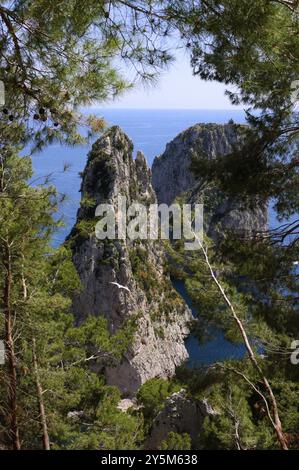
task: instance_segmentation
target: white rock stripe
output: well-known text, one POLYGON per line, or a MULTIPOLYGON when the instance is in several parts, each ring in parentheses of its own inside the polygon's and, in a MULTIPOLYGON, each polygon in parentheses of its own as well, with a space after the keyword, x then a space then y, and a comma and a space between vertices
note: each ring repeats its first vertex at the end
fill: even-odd
POLYGON ((0 341, 0 365, 3 365, 5 362, 5 350, 4 341, 0 341))

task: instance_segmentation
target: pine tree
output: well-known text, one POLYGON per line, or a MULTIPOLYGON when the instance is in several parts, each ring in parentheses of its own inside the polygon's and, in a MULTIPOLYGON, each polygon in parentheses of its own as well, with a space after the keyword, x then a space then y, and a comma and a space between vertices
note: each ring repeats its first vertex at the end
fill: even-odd
POLYGON ((146 13, 139 19, 134 9, 122 2, 111 2, 109 12, 105 2, 91 0, 82 5, 75 0, 58 6, 56 1, 22 1, 1 3, 0 10, 1 39, 0 46, 0 77, 5 87, 5 102, 0 119, 0 259, 2 275, 0 282, 3 322, 1 326, 6 340, 6 363, 1 372, 2 403, 1 420, 7 446, 15 449, 26 448, 50 448, 53 442, 56 447, 83 446, 104 446, 135 446, 135 439, 140 433, 138 419, 124 415, 116 409, 119 392, 108 388, 114 397, 109 402, 103 378, 89 371, 92 364, 101 370, 108 359, 110 364, 119 361, 131 338, 134 325, 127 325, 113 337, 109 335, 104 318, 88 320, 86 325, 75 328, 70 310, 71 296, 79 287, 77 276, 70 260, 70 254, 63 249, 54 254, 50 247, 50 239, 57 225, 52 218, 58 204, 54 187, 31 187, 28 182, 32 174, 30 159, 17 157, 26 144, 31 144, 31 152, 55 141, 71 144, 82 143, 87 132, 79 133, 79 125, 88 127, 87 135, 103 130, 103 120, 82 114, 78 107, 115 97, 129 86, 112 63, 115 57, 131 62, 142 79, 151 79, 171 58, 165 49, 152 43, 161 26, 153 26, 146 13), (81 440, 76 436, 83 424, 67 422, 67 413, 80 404, 85 405, 84 416, 89 422, 81 440), (104 430, 109 413, 114 429, 110 432, 104 430), (127 429, 117 444, 115 432, 122 427, 127 429), (119 10, 125 8, 128 14, 125 21, 119 10), (99 415, 102 409, 105 419, 99 415), (53 271, 58 259, 60 263, 53 271))
POLYGON ((228 194, 253 205, 257 199, 266 201, 270 199, 281 220, 286 219, 283 225, 271 235, 277 242, 292 243, 298 236, 298 215, 299 210, 298 189, 298 137, 299 133, 298 118, 298 110, 294 105, 298 104, 299 48, 299 19, 298 2, 254 0, 250 2, 235 0, 209 0, 196 2, 173 2, 172 15, 177 18, 176 24, 182 34, 190 43, 191 59, 194 74, 205 80, 216 80, 234 88, 234 93, 228 89, 227 93, 233 104, 243 105, 246 109, 249 128, 243 130, 244 136, 243 145, 235 149, 227 156, 220 155, 216 160, 208 161, 200 156, 194 160, 193 169, 198 178, 205 178, 215 183, 228 194))
MULTIPOLYGON (((290 390, 299 389, 295 382, 299 372, 290 364, 290 346, 298 327, 297 300, 282 294, 281 284, 277 283, 278 275, 276 270, 283 270, 281 255, 276 259, 269 248, 266 254, 263 243, 257 247, 255 242, 248 241, 246 245, 230 236, 215 248, 212 242, 206 239, 202 251, 185 254, 181 240, 168 250, 175 266, 174 275, 178 277, 178 265, 180 269, 179 276, 185 280, 187 291, 198 310, 199 317, 195 324, 195 333, 199 334, 199 341, 207 340, 213 328, 221 328, 231 341, 245 344, 247 352, 242 361, 224 361, 214 365, 209 374, 214 370, 218 373, 217 385, 202 390, 211 405, 215 403, 217 408, 218 393, 223 400, 223 387, 246 390, 247 399, 235 419, 235 426, 240 426, 243 420, 249 422, 247 449, 251 438, 252 446, 257 448, 276 447, 275 440, 269 437, 269 423, 277 435, 278 442, 286 448, 290 445, 297 449, 298 439, 296 429, 299 417, 298 410, 293 407, 290 393, 290 401, 285 399, 290 390), (264 409, 262 420, 251 420, 255 405, 264 409), (257 265, 260 270, 257 277, 257 265), (258 430, 253 429, 257 424, 258 430)), ((228 437, 227 422, 231 427, 234 413, 227 402, 220 418, 211 417, 206 429, 210 436, 218 429, 222 434, 220 447, 225 444, 224 436, 228 437)), ((285 260, 286 277, 281 276, 281 283, 288 282, 288 260, 285 260)), ((231 448, 237 445, 236 435, 231 448)))
POLYGON ((86 136, 102 130, 104 125, 103 120, 93 115, 86 115, 81 109, 96 102, 103 102, 116 96, 131 86, 136 77, 151 81, 172 59, 165 42, 164 32, 171 29, 160 20, 152 8, 158 8, 160 2, 144 1, 139 8, 135 8, 133 3, 120 1, 106 2, 102 0, 86 0, 83 7, 77 0, 71 0, 66 3, 57 4, 56 0, 19 0, 14 2, 2 2, 0 9, 1 40, 0 45, 0 76, 5 88, 5 104, 1 112, 0 127, 0 135, 10 135, 11 141, 30 143, 33 149, 41 149, 45 144, 57 141, 73 145, 82 142, 86 136), (131 67, 136 72, 123 77, 119 72, 122 63, 131 67))
POLYGON ((135 328, 133 320, 112 336, 108 331, 107 322, 103 317, 87 319, 81 326, 77 326, 70 309, 72 296, 81 286, 68 249, 64 246, 55 251, 50 246, 51 235, 57 224, 52 218, 57 205, 55 190, 50 187, 29 188, 27 179, 32 175, 30 160, 16 156, 12 150, 6 156, 5 171, 1 172, 2 190, 0 197, 0 217, 1 221, 0 236, 1 290, 1 309, 4 314, 1 318, 1 330, 6 340, 6 363, 1 369, 1 425, 5 436, 4 444, 15 449, 26 448, 83 448, 93 446, 98 438, 97 447, 109 445, 117 447, 117 430, 123 429, 122 443, 124 447, 137 445, 128 428, 132 427, 137 442, 142 432, 142 424, 137 417, 126 416, 116 408, 121 396, 117 390, 107 386, 100 372, 107 365, 118 364, 131 341, 135 328), (84 417, 84 425, 68 416, 77 412, 84 417), (110 418, 112 428, 106 431, 105 427, 110 418), (92 371, 93 366, 99 371, 99 375, 92 371))

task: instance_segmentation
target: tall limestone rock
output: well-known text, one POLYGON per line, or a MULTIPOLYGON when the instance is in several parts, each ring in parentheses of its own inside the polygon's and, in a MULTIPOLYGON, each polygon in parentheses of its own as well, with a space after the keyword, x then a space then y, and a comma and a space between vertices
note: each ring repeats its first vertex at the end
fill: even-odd
POLYGON ((115 332, 129 318, 137 318, 137 327, 132 344, 123 361, 118 367, 106 367, 106 375, 108 383, 118 386, 126 396, 133 395, 142 383, 154 377, 169 377, 173 375, 176 367, 189 358, 183 341, 188 334, 188 324, 192 317, 189 309, 173 288, 168 276, 164 272, 164 254, 160 242, 142 241, 98 240, 95 235, 95 210, 98 204, 112 204, 117 212, 118 195, 126 196, 128 205, 134 201, 148 205, 156 202, 156 197, 151 185, 151 174, 143 154, 139 152, 135 161, 132 156, 133 148, 132 143, 119 127, 112 127, 93 146, 88 156, 87 164, 83 174, 81 206, 77 215, 77 221, 69 237, 73 253, 73 260, 83 285, 83 292, 74 299, 74 312, 79 323, 88 315, 103 315, 107 318, 111 332, 115 332), (129 288, 130 292, 119 288, 110 282, 116 282, 129 288))
POLYGON ((233 124, 220 125, 216 124, 197 124, 178 135, 173 141, 168 144, 164 153, 155 159, 152 169, 152 183, 157 195, 158 202, 170 204, 179 196, 186 193, 186 202, 193 203, 199 202, 204 203, 205 219, 207 223, 206 232, 216 240, 224 234, 225 230, 231 230, 247 236, 252 236, 258 231, 266 231, 268 227, 268 207, 264 204, 257 204, 254 210, 250 210, 237 200, 225 197, 216 188, 206 188, 203 181, 197 182, 190 170, 191 159, 197 155, 212 159, 218 156, 225 155, 232 151, 232 147, 240 142, 241 134, 241 127, 233 124))

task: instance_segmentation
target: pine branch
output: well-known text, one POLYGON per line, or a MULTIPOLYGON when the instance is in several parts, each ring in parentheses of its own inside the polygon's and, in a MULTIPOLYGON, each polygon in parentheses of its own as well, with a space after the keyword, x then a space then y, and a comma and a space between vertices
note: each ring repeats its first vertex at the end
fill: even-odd
MULTIPOLYGON (((288 450, 287 440, 283 432, 276 399, 270 384, 259 365, 255 354, 250 342, 242 321, 239 317, 232 303, 227 295, 212 266, 209 259, 207 251, 204 247, 202 242, 198 236, 193 232, 193 234, 199 245, 213 280, 225 301, 240 332, 251 362, 261 379, 269 395, 271 404, 273 409, 273 418, 270 412, 268 416, 271 424, 275 431, 278 440, 283 450, 288 450)), ((270 408, 268 402, 267 403, 268 408, 270 408)))

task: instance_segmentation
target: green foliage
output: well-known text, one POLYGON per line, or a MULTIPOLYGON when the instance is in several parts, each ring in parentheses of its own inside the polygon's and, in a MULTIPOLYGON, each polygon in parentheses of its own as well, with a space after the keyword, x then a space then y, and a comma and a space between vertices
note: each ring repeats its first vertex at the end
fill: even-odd
MULTIPOLYGON (((201 251, 193 251, 186 253, 184 249, 184 240, 174 242, 173 246, 168 246, 168 251, 172 265, 174 265, 176 270, 180 269, 180 277, 184 280, 187 292, 191 299, 194 306, 200 314, 193 326, 194 333, 205 341, 210 338, 210 333, 213 327, 222 328, 233 341, 240 342, 240 335, 238 329, 233 320, 228 306, 211 276, 211 274, 201 251)), ((249 294, 239 292, 236 287, 231 275, 232 269, 228 262, 224 263, 219 261, 212 241, 205 237, 204 243, 208 250, 211 263, 217 266, 217 272, 223 287, 238 310, 240 317, 247 320, 250 314, 245 300, 249 294)))
MULTIPOLYGON (((1 2, 0 76, 5 85, 6 103, 0 118, 0 307, 4 314, 0 320, 1 337, 6 336, 8 350, 14 349, 16 362, 10 360, 0 369, 0 444, 10 449, 14 437, 12 419, 15 412, 24 448, 42 449, 40 413, 33 362, 35 353, 52 449, 135 449, 141 446, 143 435, 169 395, 179 389, 175 383, 156 378, 143 385, 137 396, 143 413, 123 413, 116 408, 120 398, 119 391, 106 385, 101 372, 106 364, 118 364, 133 339, 135 324, 130 322, 112 336, 104 318, 88 318, 79 326, 75 325, 70 310, 72 296, 81 289, 67 246, 55 251, 50 247, 51 236, 59 225, 53 218, 59 203, 55 189, 49 185, 32 187, 27 182, 32 176, 31 160, 17 156, 27 142, 33 145, 32 152, 56 141, 73 145, 86 140, 79 130, 81 123, 88 126, 87 136, 103 130, 103 119, 79 113, 78 108, 114 97, 129 86, 115 68, 115 57, 130 62, 142 79, 152 79, 171 59, 166 38, 177 28, 192 56, 191 61, 195 75, 235 86, 236 92, 227 92, 232 102, 249 106, 247 114, 249 129, 243 129, 242 143, 229 154, 209 161, 198 155, 192 169, 198 179, 205 178, 216 191, 209 194, 208 210, 222 194, 235 197, 253 208, 261 201, 273 200, 280 219, 287 218, 289 223, 270 235, 272 246, 265 239, 256 241, 237 240, 227 236, 215 250, 208 240, 210 259, 251 340, 263 350, 264 357, 258 357, 258 363, 268 377, 277 398, 284 431, 291 448, 298 448, 298 370, 289 362, 290 346, 298 331, 298 278, 292 262, 298 259, 297 220, 291 222, 291 216, 298 213, 298 115, 292 107, 292 84, 299 76, 298 61, 299 40, 296 2, 271 1, 210 0, 206 2, 172 1, 112 2, 108 11, 104 1, 90 0, 83 5, 75 0, 59 3, 53 0, 1 2), (13 330, 12 340, 7 335, 8 322, 13 330), (16 388, 13 378, 13 366, 16 373, 16 388)), ((203 448, 232 449, 277 448, 260 393, 265 393, 260 378, 245 359, 213 366, 220 374, 183 374, 189 390, 196 398, 206 396, 218 414, 207 418, 199 445, 203 448)), ((240 342, 240 335, 201 255, 183 253, 179 243, 172 248, 173 271, 184 280, 188 291, 200 313, 199 331, 205 337, 210 325, 222 328, 228 338, 240 342)), ((159 308, 150 315, 160 320, 161 311, 166 317, 181 304, 173 295, 168 282, 161 282, 142 247, 135 246, 130 255, 134 276, 150 300, 160 296, 159 308)), ((73 235, 72 243, 82 243, 94 230, 94 202, 88 198, 81 203, 84 214, 73 235)), ((104 154, 99 159, 90 161, 104 181, 103 191, 108 193, 114 169, 104 154)), ((190 436, 171 433, 161 445, 162 450, 190 448, 190 436)), ((103 262, 116 262, 112 247, 105 247, 107 255, 103 262)))
MULTIPOLYGON (((148 14, 136 13, 134 6, 117 1, 110 4, 109 9, 103 0, 89 0, 84 3, 84 9, 77 0, 71 0, 64 4, 58 4, 53 0, 18 0, 12 4, 6 1, 1 3, 0 14, 2 33, 0 45, 0 77, 5 82, 6 97, 5 112, 0 118, 0 135, 6 140, 34 142, 33 149, 38 150, 48 143, 59 141, 72 145, 84 141, 86 134, 80 132, 79 123, 88 126, 88 135, 103 131, 104 120, 92 115, 88 116, 80 112, 79 108, 113 98, 132 86, 119 72, 120 67, 115 65, 115 58, 134 67, 137 76, 145 80, 152 80, 158 72, 172 60, 164 45, 153 39, 164 35, 164 25, 153 25, 148 14)), ((152 6, 152 2, 144 1, 145 11, 152 6)))
POLYGON ((115 407, 120 398, 119 392, 115 389, 110 389, 106 387, 105 394, 100 403, 89 418, 86 424, 86 432, 82 432, 82 424, 78 424, 74 437, 68 448, 70 449, 95 450, 133 450, 138 448, 143 437, 142 432, 142 422, 138 416, 134 416, 120 411, 115 407))
MULTIPOLYGON (((13 349, 17 352, 16 377, 17 423, 22 437, 22 447, 30 449, 42 449, 41 429, 40 400, 36 392, 37 375, 33 366, 35 356, 51 447, 58 449, 74 448, 123 449, 136 448, 142 438, 143 423, 140 417, 123 413, 116 408, 121 398, 119 391, 106 385, 101 372, 106 365, 117 365, 122 359, 132 341, 136 325, 133 318, 114 334, 109 333, 107 321, 104 317, 89 317, 80 325, 76 325, 70 309, 73 295, 82 289, 79 278, 72 262, 72 253, 66 245, 54 251, 49 245, 51 236, 57 225, 52 218, 57 206, 54 188, 39 187, 31 188, 26 181, 31 175, 30 159, 17 157, 12 150, 5 157, 5 170, 0 175, 2 185, 0 197, 0 270, 5 273, 9 270, 10 274, 1 276, 0 283, 1 292, 0 307, 8 318, 5 292, 9 281, 10 287, 8 303, 14 314, 13 331, 13 349), (91 370, 95 367, 99 370, 97 374, 91 370)), ((0 433, 2 445, 11 447, 10 408, 11 387, 16 387, 11 381, 11 361, 1 367, 0 433)), ((7 335, 7 325, 2 315, 0 325, 2 338, 7 335)))
MULTIPOLYGON (((66 296, 78 288, 77 276, 69 258, 62 261, 60 251, 66 252, 64 247, 58 252, 54 254, 55 262, 50 258, 46 263, 51 265, 48 270, 44 269, 47 284, 26 307, 30 310, 32 324, 30 333, 37 338, 37 350, 39 361, 39 369, 43 388, 49 391, 44 394, 45 406, 47 411, 49 432, 53 448, 72 448, 77 449, 98 448, 129 448, 135 445, 130 438, 133 432, 129 432, 128 428, 132 427, 136 436, 140 426, 138 419, 123 414, 116 408, 121 396, 117 390, 106 386, 103 376, 91 372, 94 365, 100 370, 107 364, 111 366, 118 365, 131 342, 134 330, 133 320, 129 322, 112 336, 108 331, 107 320, 102 317, 89 317, 79 326, 74 326, 74 318, 69 312, 70 300, 66 296), (70 276, 66 276, 66 284, 62 283, 67 272, 70 276), (75 413, 75 418, 69 418, 70 414, 75 413), (112 424, 106 432, 107 423, 112 424), (57 272, 57 263, 59 259, 59 272, 57 272), (46 290, 49 281, 50 292, 46 290), (73 279, 73 286, 69 285, 73 279)), ((33 428, 23 425, 23 436, 29 434, 27 447, 35 446, 30 437, 33 428)), ((29 351, 26 345, 22 345, 25 349, 25 364, 32 362, 29 343, 29 351)), ((25 381, 28 390, 35 385, 30 374, 25 381)), ((29 406, 25 396, 24 407, 29 406)), ((41 289, 41 278, 38 282, 41 289)))
MULTIPOLYGON (((243 324, 252 347, 255 352, 260 369, 270 382, 279 405, 279 411, 284 431, 291 447, 296 449, 298 444, 296 429, 298 418, 298 407, 293 405, 294 377, 299 374, 290 364, 290 344, 295 337, 298 325, 298 302, 296 296, 297 280, 290 272, 290 255, 285 250, 270 246, 260 241, 239 239, 235 237, 225 238, 215 247, 210 239, 204 238, 204 243, 215 274, 243 324)), ((267 395, 260 381, 260 377, 246 355, 242 361, 224 362, 213 367, 208 373, 179 371, 178 376, 186 385, 194 398, 206 398, 218 413, 205 421, 205 431, 199 442, 200 448, 221 449, 248 448, 265 449, 278 447, 276 439, 270 427, 265 405, 257 390, 267 395)), ((227 303, 211 275, 210 269, 202 252, 185 253, 181 240, 168 247, 171 263, 180 274, 186 285, 187 291, 199 313, 194 330, 201 342, 210 338, 211 328, 221 328, 229 340, 242 343, 243 339, 227 303)))
MULTIPOLYGON (((158 274, 155 268, 154 263, 148 256, 148 252, 145 244, 144 246, 136 244, 130 251, 130 260, 134 277, 139 285, 146 294, 147 299, 150 303, 154 300, 157 304, 157 306, 152 308, 151 314, 151 321, 159 323, 163 317, 169 322, 176 320, 175 315, 171 315, 185 305, 184 304, 180 296, 175 291, 172 286, 170 281, 167 276, 167 272, 165 268, 163 277, 158 274)), ((155 329, 157 336, 162 337, 163 333, 159 326, 155 329)))
POLYGON ((148 257, 145 247, 138 246, 130 251, 130 260, 134 276, 142 289, 145 291, 148 301, 151 301, 153 297, 153 293, 157 287, 157 274, 152 265, 151 261, 148 257))
MULTIPOLYGON (((236 89, 227 93, 233 104, 248 105, 247 118, 250 128, 244 131, 244 141, 242 147, 234 149, 228 156, 219 155, 215 160, 208 161, 199 156, 193 167, 198 178, 206 178, 210 182, 218 185, 224 192, 255 206, 258 201, 273 199, 279 217, 288 219, 299 212, 298 192, 294 190, 298 183, 298 110, 293 107, 298 100, 299 52, 299 35, 298 2, 253 0, 249 9, 247 1, 231 0, 213 0, 208 2, 197 2, 187 1, 180 4, 176 1, 171 7, 172 15, 177 18, 177 25, 191 50, 191 64, 195 74, 206 80, 216 80, 232 86, 236 89)), ((286 240, 285 232, 291 231, 296 238, 298 221, 296 216, 295 223, 278 231, 275 236, 288 244, 292 239, 286 240)))
POLYGON ((183 434, 176 433, 172 432, 170 432, 166 440, 162 441, 160 448, 160 450, 191 450, 191 439, 189 435, 185 433, 183 434))
POLYGON ((217 414, 216 416, 206 418, 204 428, 201 445, 205 448, 212 449, 244 449, 255 448, 258 440, 254 427, 251 411, 247 401, 249 391, 239 386, 233 382, 228 383, 226 380, 225 383, 213 387, 209 394, 209 402, 213 407, 217 414))
POLYGON ((87 219, 83 219, 78 221, 76 225, 72 234, 72 243, 76 242, 76 246, 77 245, 81 243, 87 239, 87 240, 95 234, 96 219, 87 220, 89 219, 87 219))
POLYGON ((163 404, 166 398, 172 394, 179 391, 181 387, 173 381, 169 381, 161 378, 156 378, 149 380, 144 384, 140 388, 137 394, 138 402, 142 405, 142 409, 145 419, 151 418, 152 420, 163 407, 163 404))

